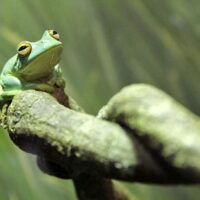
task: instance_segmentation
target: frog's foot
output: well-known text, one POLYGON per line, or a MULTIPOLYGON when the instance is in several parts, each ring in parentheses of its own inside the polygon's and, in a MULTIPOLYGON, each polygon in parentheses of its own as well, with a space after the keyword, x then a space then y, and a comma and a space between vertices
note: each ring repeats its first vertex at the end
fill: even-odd
POLYGON ((57 87, 64 88, 65 86, 65 80, 62 78, 58 78, 60 79, 57 79, 55 84, 57 87))
POLYGON ((21 90, 17 89, 19 90, 15 89, 17 90, 2 91, 4 90, 0 91, 0 102, 2 102, 10 100, 14 97, 13 96, 17 95, 17 94, 23 90, 19 89, 21 90))

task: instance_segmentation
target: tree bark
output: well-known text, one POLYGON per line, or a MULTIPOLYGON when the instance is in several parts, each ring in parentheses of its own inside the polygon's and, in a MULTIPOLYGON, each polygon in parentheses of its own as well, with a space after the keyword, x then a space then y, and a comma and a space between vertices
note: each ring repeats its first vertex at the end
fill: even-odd
MULTIPOLYGON (((143 114, 139 120, 149 120, 146 116, 148 116, 157 127, 165 127, 166 120, 160 120, 158 124, 154 115, 156 107, 153 103, 166 102, 170 101, 170 105, 168 108, 168 117, 172 117, 181 115, 186 119, 190 119, 194 123, 186 122, 190 124, 189 129, 185 128, 183 134, 190 133, 190 137, 195 145, 188 148, 187 143, 184 143, 184 138, 177 139, 176 135, 170 134, 170 140, 162 140, 166 136, 165 129, 160 128, 161 132, 160 136, 155 137, 153 133, 146 128, 145 134, 150 138, 140 138, 141 129, 131 128, 116 123, 103 120, 87 114, 74 111, 61 105, 51 96, 43 92, 33 91, 25 91, 14 97, 12 102, 8 109, 6 122, 9 134, 14 143, 24 150, 37 155, 38 165, 44 172, 62 178, 72 178, 75 182, 76 187, 80 187, 78 179, 86 175, 89 177, 94 174, 105 179, 115 179, 127 181, 164 184, 183 184, 200 183, 200 166, 195 163, 194 167, 189 159, 184 160, 185 165, 178 165, 174 160, 180 157, 180 152, 186 152, 187 156, 191 152, 196 152, 192 155, 193 161, 199 160, 200 153, 200 149, 197 148, 200 140, 199 125, 199 117, 192 117, 192 114, 163 95, 158 99, 155 94, 149 92, 146 87, 144 94, 155 95, 154 99, 151 95, 151 102, 148 103, 147 115, 143 114), (172 147, 173 136, 179 146, 179 151, 169 152, 174 154, 172 163, 167 153, 163 152, 163 148, 158 148, 156 153, 154 146, 172 147), (154 109, 150 109, 152 105, 154 109), (151 142, 147 143, 148 139, 151 142), (160 157, 162 158, 160 163, 160 157)), ((138 105, 134 104, 136 112, 144 102, 137 101, 138 105)), ((174 133, 178 130, 182 123, 170 124, 176 128, 174 133)), ((151 129, 155 127, 151 123, 151 129)), ((132 120, 135 119, 130 115, 132 120)))

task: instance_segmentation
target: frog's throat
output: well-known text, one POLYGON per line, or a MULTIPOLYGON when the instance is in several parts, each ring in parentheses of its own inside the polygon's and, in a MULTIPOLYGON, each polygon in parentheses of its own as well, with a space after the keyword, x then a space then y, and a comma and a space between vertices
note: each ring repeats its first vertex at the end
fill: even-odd
POLYGON ((52 73, 54 69, 54 66, 58 64, 61 58, 62 50, 62 45, 57 45, 45 51, 33 59, 23 68, 18 71, 19 75, 25 80, 28 81, 40 79, 44 77, 46 77, 52 73))

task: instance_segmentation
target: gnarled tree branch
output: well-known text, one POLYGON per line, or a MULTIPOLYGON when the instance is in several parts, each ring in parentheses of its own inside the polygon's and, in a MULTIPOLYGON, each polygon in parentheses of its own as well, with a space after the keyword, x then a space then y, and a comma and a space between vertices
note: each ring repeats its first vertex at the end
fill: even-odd
MULTIPOLYGON (((134 181, 148 183, 171 184, 188 184, 200 182, 200 166, 192 163, 188 159, 184 160, 184 165, 180 166, 179 158, 185 151, 187 155, 193 151, 192 159, 199 159, 200 151, 197 147, 200 139, 200 128, 199 118, 193 115, 169 97, 156 89, 148 87, 141 87, 141 91, 133 88, 125 94, 122 90, 121 94, 132 98, 133 105, 128 107, 120 101, 118 105, 122 105, 119 115, 115 117, 116 109, 113 105, 115 97, 101 113, 103 116, 106 109, 110 113, 111 119, 116 118, 115 122, 106 121, 87 114, 74 111, 61 105, 51 96, 45 93, 36 91, 26 91, 19 94, 14 98, 8 109, 7 116, 7 125, 9 134, 14 143, 24 150, 37 155, 38 166, 45 172, 52 175, 63 178, 72 178, 78 191, 80 199, 118 199, 110 195, 106 195, 108 188, 113 188, 108 179, 115 179, 129 181, 134 181), (88 187, 84 188, 80 183, 87 179, 88 176, 88 181, 90 188, 94 183, 95 179, 101 186, 96 187, 105 193, 102 198, 98 194, 95 198, 92 193, 88 193, 88 187), (187 119, 187 126, 183 129, 180 122, 176 121, 170 125, 170 137, 166 137, 166 131, 163 127, 169 126, 169 121, 164 118, 178 119, 179 114, 182 119, 187 119), (184 142, 184 138, 180 137, 180 141, 177 141, 177 136, 176 134, 179 129, 183 130, 183 136, 190 135, 186 139, 192 139, 195 148, 187 145, 191 142, 184 142), (167 115, 163 118, 162 114, 158 114, 160 107, 156 108, 155 104, 160 105, 161 101, 163 106, 167 105, 167 115), (173 139, 182 145, 178 145, 174 152, 165 152, 163 147, 173 147, 175 141, 171 146, 173 139), (130 127, 123 123, 126 117, 133 121, 133 125, 130 127), (123 108, 123 104, 127 114, 120 113, 123 108), (145 98, 149 98, 148 103, 140 98, 145 98), (140 127, 141 124, 148 124, 145 128, 140 127), (160 133, 153 132, 151 131, 159 129, 160 133), (145 105, 146 113, 142 111, 145 105), (168 155, 173 155, 173 158, 169 158, 168 155), (151 124, 147 123, 150 119, 151 124)), ((116 98, 117 102, 121 98, 116 98)))
POLYGON ((11 138, 20 148, 31 153, 39 155, 39 165, 46 171, 45 166, 51 170, 49 173, 59 173, 59 176, 65 178, 73 178, 79 176, 80 174, 94 171, 105 177, 122 180, 159 183, 162 182, 170 181, 171 178, 157 166, 153 159, 142 147, 138 142, 136 138, 134 139, 122 128, 118 124, 99 119, 93 116, 71 110, 61 105, 52 97, 46 93, 34 91, 27 91, 21 93, 15 97, 8 110, 7 118, 8 130, 11 138), (55 169, 59 166, 59 170, 55 169))

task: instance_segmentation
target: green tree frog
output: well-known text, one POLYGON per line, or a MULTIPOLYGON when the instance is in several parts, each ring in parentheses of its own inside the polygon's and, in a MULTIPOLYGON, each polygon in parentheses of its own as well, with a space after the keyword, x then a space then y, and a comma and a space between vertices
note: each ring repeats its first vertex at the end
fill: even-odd
POLYGON ((59 34, 53 30, 46 30, 39 41, 35 42, 24 41, 19 43, 17 47, 17 54, 10 58, 5 65, 0 75, 0 104, 12 99, 14 95, 23 90, 30 89, 34 89, 48 92, 53 93, 55 87, 64 87, 64 82, 62 78, 62 74, 61 70, 58 65, 61 57, 62 51, 62 45, 59 34))

